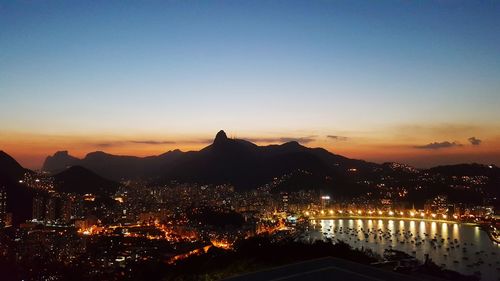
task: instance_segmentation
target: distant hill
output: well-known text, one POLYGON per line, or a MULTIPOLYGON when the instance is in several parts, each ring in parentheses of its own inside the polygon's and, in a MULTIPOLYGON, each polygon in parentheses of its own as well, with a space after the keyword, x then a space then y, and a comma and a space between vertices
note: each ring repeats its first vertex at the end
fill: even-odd
POLYGON ((117 181, 129 179, 146 178, 158 178, 162 170, 170 165, 175 160, 184 153, 178 150, 170 151, 158 156, 141 157, 114 155, 99 151, 89 153, 82 159, 77 158, 70 155, 65 151, 61 151, 57 152, 52 156, 47 157, 43 165, 42 170, 52 174, 56 174, 66 169, 71 166, 81 166, 91 170, 96 173, 104 177, 117 181))
POLYGON ((42 165, 42 170, 46 171, 50 171, 54 173, 60 172, 72 166, 77 165, 80 160, 80 159, 77 158, 70 155, 69 155, 68 151, 58 151, 52 156, 48 156, 44 162, 43 167, 42 165))
POLYGON ((149 179, 159 182, 174 180, 189 182, 218 183, 233 183, 236 187, 251 188, 268 182, 274 178, 299 169, 304 169, 321 176, 333 175, 339 178, 345 177, 347 169, 357 169, 357 175, 363 175, 372 172, 381 165, 358 160, 350 159, 342 156, 333 154, 321 148, 307 148, 296 142, 290 142, 280 145, 258 146, 245 140, 228 138, 224 131, 220 131, 216 136, 213 143, 199 151, 182 152, 178 150, 170 151, 159 156, 141 157, 111 155, 103 152, 92 152, 82 159, 77 159, 64 152, 59 152, 45 161, 44 170, 52 173, 62 168, 69 163, 82 166, 106 178, 117 180, 138 178, 149 179))
MULTIPOLYGON (((173 150, 157 156, 142 157, 114 155, 99 151, 90 153, 81 159, 72 156, 66 151, 58 152, 53 156, 48 156, 43 168, 54 175, 56 188, 61 191, 79 193, 105 193, 114 191, 118 181, 133 179, 144 179, 154 183, 167 183, 171 181, 204 183, 209 184, 230 183, 240 190, 247 190, 268 184, 272 187, 274 192, 308 190, 319 190, 340 199, 376 200, 387 197, 388 193, 400 190, 407 193, 403 200, 421 205, 427 200, 446 193, 452 202, 463 202, 473 204, 493 204, 500 207, 500 188, 500 169, 494 165, 466 164, 442 166, 421 170, 399 163, 387 163, 379 164, 349 158, 335 154, 321 148, 309 148, 293 141, 278 145, 259 146, 246 140, 228 138, 224 131, 219 131, 212 144, 198 151, 183 152, 179 150, 173 150)), ((10 182, 9 189, 16 185, 17 179, 26 171, 11 157, 2 152, 0 156, 1 180, 10 182)))
POLYGON ((118 186, 118 183, 103 178, 91 171, 81 166, 72 166, 66 170, 53 176, 55 189, 60 192, 70 193, 85 194, 89 193, 102 195, 111 194, 115 192, 118 186))
POLYGON ((446 165, 434 167, 424 171, 431 173, 437 173, 449 176, 477 176, 481 175, 496 176, 500 176, 500 168, 493 165, 485 165, 474 163, 470 164, 464 164, 446 165))

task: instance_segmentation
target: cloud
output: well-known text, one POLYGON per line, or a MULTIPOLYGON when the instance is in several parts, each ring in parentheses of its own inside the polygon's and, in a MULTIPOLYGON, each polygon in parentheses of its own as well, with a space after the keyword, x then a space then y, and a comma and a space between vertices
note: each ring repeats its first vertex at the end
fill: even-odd
POLYGON ((349 140, 349 138, 344 136, 331 135, 327 135, 327 138, 337 141, 345 141, 349 140))
POLYGON ((99 143, 96 144, 97 147, 101 147, 105 148, 112 147, 121 146, 129 144, 153 145, 155 145, 174 144, 177 142, 171 141, 164 141, 144 140, 130 140, 126 141, 115 141, 99 143))
POLYGON ((316 140, 316 136, 306 136, 304 137, 286 137, 266 138, 244 138, 245 140, 256 143, 283 143, 295 141, 300 143, 305 144, 312 142, 316 140))
POLYGON ((186 144, 209 144, 213 143, 214 139, 207 138, 205 139, 189 140, 180 141, 179 143, 186 144))
POLYGON ((315 141, 315 137, 313 136, 308 136, 306 137, 301 137, 297 138, 289 137, 284 137, 280 138, 280 141, 283 142, 288 142, 295 141, 301 143, 309 143, 315 141))
POLYGON ((145 140, 133 140, 128 142, 131 142, 129 143, 142 144, 154 145, 169 144, 174 144, 177 142, 171 141, 163 141, 145 140))
POLYGON ((482 140, 478 139, 475 137, 470 137, 469 139, 468 137, 468 141, 474 146, 477 146, 481 144, 482 140))
POLYGON ((104 147, 102 148, 117 146, 117 143, 115 142, 107 142, 105 143, 99 143, 95 145, 98 147, 104 147))
POLYGON ((414 146, 414 148, 421 149, 429 149, 433 150, 445 148, 449 148, 454 147, 461 146, 463 145, 456 142, 442 141, 444 142, 435 142, 424 145, 416 146, 414 146))

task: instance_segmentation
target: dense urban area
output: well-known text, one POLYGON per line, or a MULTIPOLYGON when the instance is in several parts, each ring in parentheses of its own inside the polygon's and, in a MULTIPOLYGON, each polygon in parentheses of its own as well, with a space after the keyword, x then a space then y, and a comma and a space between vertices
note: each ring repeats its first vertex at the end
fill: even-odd
MULTIPOLYGON (((490 198, 485 197, 484 204, 473 204, 451 201, 447 194, 438 194, 417 206, 407 199, 408 194, 426 187, 419 185, 413 187, 401 186, 394 179, 382 177, 375 181, 362 183, 371 186, 367 193, 346 200, 313 188, 291 189, 282 188, 284 184, 296 175, 307 175, 308 171, 298 170, 279 177, 255 189, 245 191, 237 190, 230 184, 203 184, 172 182, 161 185, 135 180, 123 181, 114 188, 103 191, 97 188, 95 193, 70 192, 58 191, 55 187, 54 178, 43 172, 29 172, 23 174, 17 183, 34 191, 30 219, 13 226, 12 214, 6 211, 8 194, 4 188, 0 193, 0 214, 2 226, 0 244, 0 256, 4 270, 16 278, 27 280, 58 280, 67 277, 98 280, 104 278, 141 279, 148 275, 137 268, 163 267, 172 269, 154 278, 180 277, 175 272, 176 265, 192 258, 207 255, 215 250, 233 251, 238 243, 257 237, 267 237, 273 241, 304 241, 304 233, 315 228, 314 220, 330 218, 370 218, 379 219, 440 221, 478 224, 488 233, 493 241, 499 242, 494 206, 490 198)), ((481 193, 481 187, 490 179, 486 176, 451 177, 453 190, 474 189, 481 193)), ((402 169, 418 174, 419 182, 445 181, 445 177, 431 176, 404 165, 391 163, 391 169, 402 169)), ((213 276, 222 277, 246 271, 252 267, 213 276)), ((356 168, 350 168, 348 173, 356 174, 356 168)), ((84 168, 72 167, 70 171, 84 168)))

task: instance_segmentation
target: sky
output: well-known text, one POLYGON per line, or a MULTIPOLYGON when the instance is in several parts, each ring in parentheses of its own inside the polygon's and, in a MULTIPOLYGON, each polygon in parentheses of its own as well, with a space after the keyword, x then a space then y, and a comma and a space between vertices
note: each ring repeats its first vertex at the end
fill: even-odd
POLYGON ((144 156, 160 154, 171 149, 197 150, 209 144, 217 132, 222 128, 232 137, 248 139, 262 145, 296 140, 309 147, 323 147, 334 153, 375 162, 397 161, 420 167, 466 162, 493 163, 500 165, 500 10, 499 1, 195 1, 0 1, 0 147, 27 168, 40 168, 45 157, 59 150, 69 150, 72 155, 83 157, 86 153, 98 150, 119 154, 144 156))

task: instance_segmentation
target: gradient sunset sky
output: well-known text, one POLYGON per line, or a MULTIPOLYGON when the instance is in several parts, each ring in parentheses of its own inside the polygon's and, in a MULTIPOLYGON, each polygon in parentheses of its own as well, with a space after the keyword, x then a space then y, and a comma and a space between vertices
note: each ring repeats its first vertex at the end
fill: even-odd
POLYGON ((0 147, 28 168, 39 168, 46 156, 58 150, 69 150, 70 154, 81 157, 94 150, 139 156, 159 154, 172 149, 197 150, 209 144, 218 130, 223 129, 231 136, 250 140, 260 144, 281 143, 295 139, 309 147, 321 146, 335 153, 376 162, 397 161, 422 167, 463 162, 500 163, 500 1, 182 1, 0 1, 0 147))

